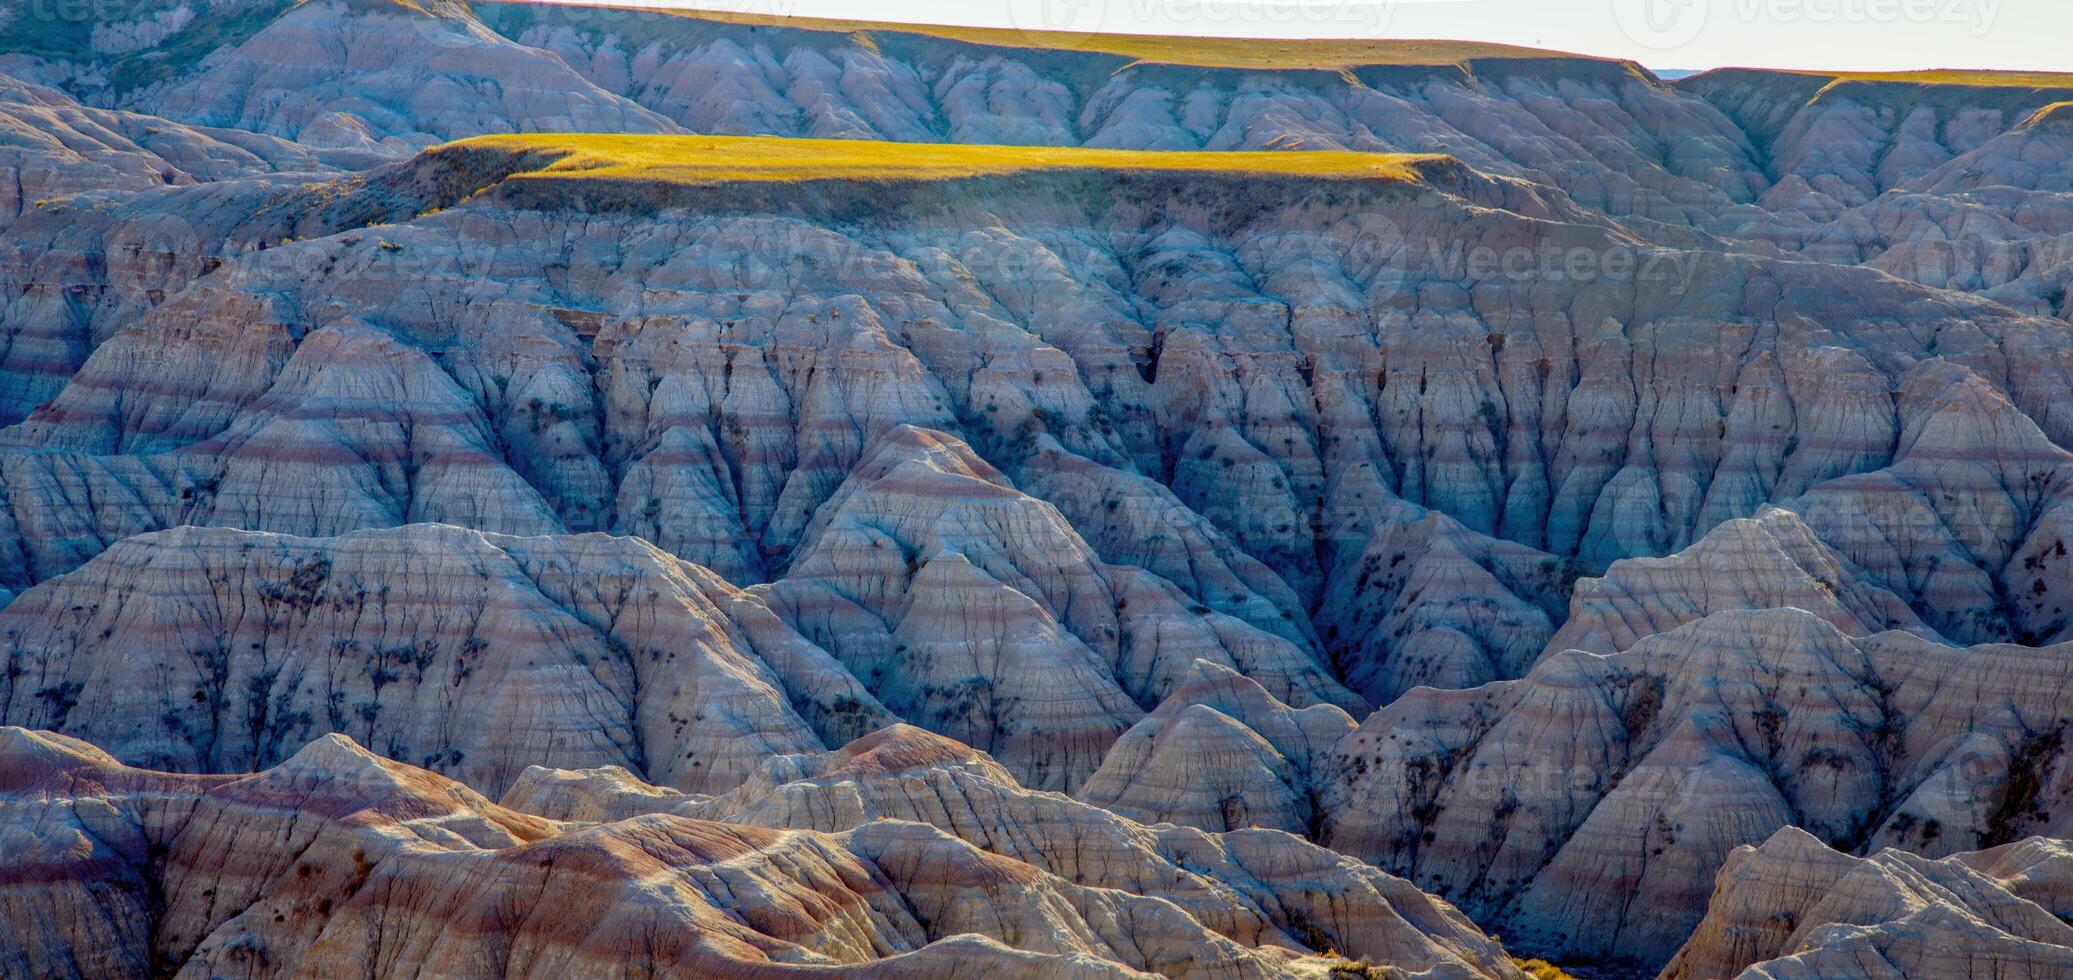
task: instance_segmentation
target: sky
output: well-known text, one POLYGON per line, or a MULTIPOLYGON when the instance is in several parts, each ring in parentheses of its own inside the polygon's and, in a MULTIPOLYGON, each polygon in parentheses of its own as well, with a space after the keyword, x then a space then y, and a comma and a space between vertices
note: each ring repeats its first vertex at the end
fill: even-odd
POLYGON ((1030 29, 1248 37, 1442 38, 1490 41, 1632 59, 1655 69, 1699 69, 1726 66, 1872 71, 1936 68, 1986 68, 2073 71, 2073 0, 867 0, 608 0, 623 5, 695 7, 749 13, 1030 29))

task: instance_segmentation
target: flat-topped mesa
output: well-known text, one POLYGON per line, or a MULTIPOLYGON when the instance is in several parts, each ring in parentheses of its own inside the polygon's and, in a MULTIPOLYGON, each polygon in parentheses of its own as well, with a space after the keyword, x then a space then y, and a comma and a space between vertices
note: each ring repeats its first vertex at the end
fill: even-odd
MULTIPOLYGON (((2073 192, 2073 182, 2062 163, 2073 146, 2073 90, 2068 90, 2065 99, 2042 106, 2015 127, 1955 157, 1937 169, 1919 178, 1909 189, 1925 195, 1965 195, 1997 209, 2036 211, 2042 220, 2026 218, 2007 230, 1995 228, 1994 247, 2008 248, 2014 239, 1997 236, 2032 230, 2041 235, 2062 234, 2067 219, 2062 210, 2032 198, 2073 192)), ((1920 267, 1945 257, 1958 243, 1936 240, 1923 225, 1911 224, 1894 229, 1901 232, 1891 249, 1880 255, 1878 265, 1903 273, 1918 273, 1920 267), (1920 258, 1907 265, 1894 258, 1919 253, 1920 258)), ((2041 254, 2031 261, 2033 274, 2054 268, 2041 254)), ((1966 272, 1965 267, 1945 261, 1954 276, 1966 272)), ((1982 278, 1979 285, 1993 287, 2003 283, 1982 278)), ((1980 270, 2005 276, 2015 270, 1980 270)), ((1909 276, 1942 285, 1927 276, 1909 276)), ((1949 285, 1967 285, 1959 280, 1949 285)), ((1932 212, 1926 218, 1941 217, 1932 212)))
POLYGON ((2064 317, 2068 257, 2058 245, 2073 222, 2073 208, 2059 197, 2069 185, 2062 162, 2069 148, 2063 104, 2073 99, 2073 74, 1977 71, 1874 73, 1799 73, 1730 69, 1679 80, 1679 91, 1709 101, 1747 130, 1754 148, 1767 154, 1772 184, 1757 201, 1768 214, 1724 233, 1828 263, 1867 265, 1930 286, 1974 293, 2028 312, 2064 317))
MULTIPOLYGON (((876 436, 903 423, 953 434, 1047 501, 1107 561, 1153 565, 1203 607, 1353 666, 1403 660, 1356 683, 1377 702, 1418 683, 1461 684, 1520 674, 1560 620, 1572 565, 1675 552, 1721 521, 1893 460, 1896 383, 1929 356, 1963 362, 1991 387, 2049 438, 2068 439, 2066 326, 1862 270, 1652 248, 1522 181, 1493 179, 1446 193, 1420 183, 1287 179, 1265 209, 1255 179, 1195 194, 1179 180, 1122 207, 1102 180, 1086 197, 960 181, 930 209, 837 214, 789 184, 728 185, 726 207, 657 215, 513 209, 482 198, 371 230, 282 245, 219 270, 100 345, 73 383, 6 435, 0 583, 14 589, 65 571, 120 537, 177 523, 221 523, 306 534, 421 519, 509 532, 604 529, 642 536, 741 585, 769 580, 798 557, 800 532, 876 436), (1673 280, 1630 283, 1497 275, 1449 259, 1447 243, 1531 257, 1550 247, 1647 260, 1673 280), (1438 513, 1430 533, 1405 533, 1386 496, 1438 513), (1166 546, 1153 507, 1195 509, 1166 546), (1029 474, 1054 462, 1078 465, 1088 480, 1029 474), (1476 610, 1495 604, 1499 629, 1477 628, 1476 610), (777 188, 761 205, 738 187, 777 188)), ((1967 554, 1917 549, 1987 562, 1966 589, 1986 614, 2033 583, 2002 541, 1967 554)), ((829 195, 882 204, 843 180, 829 195)), ((911 203, 948 184, 899 186, 911 203)))
POLYGON ((756 136, 653 136, 585 133, 480 136, 431 147, 416 166, 447 167, 488 181, 478 193, 504 204, 545 209, 691 206, 729 201, 722 189, 756 200, 780 201, 805 185, 821 196, 831 188, 1005 182, 1024 187, 1049 186, 1087 190, 1098 186, 1155 187, 1182 180, 1195 187, 1252 184, 1289 188, 1332 181, 1409 187, 1430 181, 1452 186, 1477 179, 1459 161, 1443 154, 1368 153, 1342 150, 1225 152, 1136 150, 1069 147, 895 143, 855 139, 804 139, 756 136))
POLYGON ((621 93, 695 131, 967 143, 1069 145, 1180 150, 1370 149, 1474 154, 1470 164, 1489 171, 1549 178, 1622 212, 1680 221, 1714 203, 1750 199, 1761 179, 1725 120, 1696 100, 1679 97, 1646 71, 1630 63, 1519 48, 1451 41, 1306 41, 1153 37, 735 17, 690 11, 591 10, 567 5, 481 4, 478 13, 505 36, 554 52, 601 88, 621 93), (1603 114, 1566 107, 1580 89, 1603 99, 1603 114), (1642 133, 1657 150, 1631 154, 1626 146, 1642 133))
POLYGON ((1676 81, 1676 90, 1701 98, 1726 114, 1769 159, 1773 185, 1759 201, 1769 210, 1828 222, 1892 189, 1904 188, 1952 160, 2019 126, 2044 107, 2073 98, 2073 75, 2029 72, 1945 71, 1882 73, 1839 73, 1720 69, 1676 81))
POLYGON ((1189 152, 1069 147, 898 143, 757 136, 669 136, 596 133, 485 135, 431 147, 427 154, 505 153, 535 164, 506 179, 573 180, 628 180, 693 186, 745 182, 793 183, 818 180, 921 181, 1053 172, 1098 172, 1111 177, 1139 173, 1197 173, 1249 178, 1296 177, 1320 180, 1413 181, 1431 169, 1443 171, 1460 165, 1447 155, 1332 151, 1253 151, 1189 152))
MULTIPOLYGON (((1905 112, 1923 107, 1945 110, 1962 105, 1982 111, 2011 112, 2025 106, 2033 108, 2073 96, 2073 73, 1978 70, 1933 70, 1890 72, 1836 72, 1733 68, 1721 68, 1678 79, 1671 85, 1719 105, 1762 142, 1778 136, 1795 116, 1825 104, 1843 103, 1892 108, 1905 112)), ((2020 121, 2020 113, 2008 122, 2020 121)))
MULTIPOLYGON (((973 29, 536 4, 421 4, 381 1, 296 3, 217 4, 202 15, 53 25, 33 15, 7 58, 29 77, 68 84, 91 99, 193 123, 267 132, 334 156, 396 157, 444 140, 492 132, 702 133, 872 139, 916 143, 1077 145, 1168 150, 1360 150, 1455 153, 1477 169, 1555 184, 1586 205, 1648 225, 1730 231, 1762 223, 1759 201, 1790 214, 1831 216, 1824 201, 1857 202, 1856 195, 1821 185, 1826 174, 1797 166, 1797 151, 1775 154, 1785 165, 1768 174, 1766 150, 1811 101, 1832 88, 1864 103, 1912 108, 1934 101, 1945 115, 2001 111, 2002 92, 2063 90, 2063 78, 2012 73, 1937 73, 1849 76, 1719 71, 1668 86, 1631 62, 1455 41, 1274 41, 973 29), (410 90, 407 105, 379 96, 410 90)), ((1858 132, 1842 133, 1863 143, 1849 169, 1912 174, 1950 154, 1910 131, 1899 154, 1882 154, 1858 132)), ((1954 121, 1950 150, 1967 150, 1992 127, 1954 121)), ((2012 127, 2035 103, 2001 122, 2012 127)))
POLYGON ((774 974, 1271 977, 1330 971, 1329 949, 1437 980, 1516 973, 1451 901, 1542 953, 1661 962, 1683 943, 1689 974, 1838 975, 1880 959, 1913 974, 2068 972, 2050 916, 2073 916, 2073 849, 2073 810, 2073 622, 2073 167, 2073 77, 2001 73, 1809 74, 1724 70, 1669 85, 1629 63, 1457 42, 1263 42, 979 30, 453 0, 196 0, 101 17, 43 2, 0 14, 0 718, 67 734, 0 728, 0 974, 547 973, 774 974))
POLYGON ((90 101, 169 116, 178 122, 233 127, 286 137, 334 157, 394 158, 444 140, 493 132, 709 133, 879 139, 915 143, 1082 145, 1147 149, 1388 150, 1474 153, 1471 164, 1492 172, 1555 179, 1620 210, 1683 223, 1702 212, 1750 198, 1761 179, 1723 120, 1632 64, 1504 46, 1445 41, 1340 42, 1173 38, 950 29, 787 20, 730 24, 712 15, 535 4, 415 4, 385 0, 255 1, 129 20, 28 16, 0 42, 0 59, 34 79, 65 83, 90 101), (1593 91, 1613 112, 1547 111, 1579 86, 1593 91))

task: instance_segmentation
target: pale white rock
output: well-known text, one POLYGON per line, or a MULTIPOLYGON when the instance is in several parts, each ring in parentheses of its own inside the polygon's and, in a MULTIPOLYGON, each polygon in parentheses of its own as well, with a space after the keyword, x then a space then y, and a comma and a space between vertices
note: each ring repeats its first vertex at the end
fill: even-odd
POLYGON ((1586 205, 1654 220, 1697 221, 1751 202, 1768 182, 1746 137, 1706 100, 1682 94, 1621 63, 1522 51, 1463 52, 1471 67, 1387 64, 1355 65, 1343 76, 1256 69, 1210 71, 1144 62, 1122 55, 972 43, 884 25, 856 38, 840 24, 745 25, 676 15, 537 8, 502 3, 477 5, 476 14, 506 36, 554 53, 598 87, 627 97, 694 131, 1158 149, 1353 149, 1451 153, 1485 169, 1552 181, 1586 205))
POLYGON ((263 18, 263 26, 195 63, 190 70, 143 89, 116 95, 122 102, 142 105, 181 121, 268 133, 315 145, 400 155, 446 139, 489 132, 598 130, 628 132, 673 132, 679 129, 658 115, 596 88, 550 54, 512 42, 486 29, 458 2, 403 3, 386 0, 328 0, 246 12, 245 16, 263 18))
POLYGON ((1129 468, 1101 464, 1062 448, 1048 434, 1038 439, 1037 449, 1016 471, 1017 486, 1057 507, 1108 563, 1138 566, 1173 583, 1211 607, 1261 629, 1307 646, 1317 642, 1303 603, 1294 589, 1200 514, 1181 502, 1168 487, 1129 468))
MULTIPOLYGON (((548 502, 503 460, 496 433, 466 392, 424 352, 367 323, 347 321, 310 332, 281 366, 273 386, 217 437, 169 452, 104 455, 64 452, 19 455, 0 465, 0 478, 10 490, 9 517, 23 547, 15 573, 34 579, 70 568, 103 548, 108 538, 181 525, 247 526, 315 537, 416 522, 442 522, 510 533, 547 533, 565 529, 548 502)), ((224 381, 235 386, 241 380, 226 372, 224 381)))
POLYGON ((418 209, 400 198, 357 216, 310 191, 343 179, 333 167, 362 165, 368 161, 322 154, 275 137, 239 130, 184 125, 162 117, 88 107, 60 91, 0 75, 0 227, 0 335, 8 339, 0 363, 8 382, 0 401, 0 418, 12 424, 54 394, 97 344, 195 279, 222 264, 226 257, 294 235, 319 234, 375 219, 407 216, 418 209))
MULTIPOLYGON (((1933 861, 1893 849, 1865 859, 1835 852, 1806 834, 1787 827, 1757 847, 1738 847, 1721 870, 1707 918, 1663 973, 1665 980, 1718 977, 1773 978, 1828 976, 1840 972, 1893 977, 1964 976, 2047 977, 2073 969, 2073 929, 2043 906, 2018 896, 1994 872, 1974 869, 1984 854, 1962 855, 1933 861)), ((2021 846, 2050 848, 2057 842, 2037 838, 2021 846)))
POLYGON ((441 777, 374 756, 340 736, 320 740, 269 771, 245 777, 185 777, 123 768, 83 743, 7 728, 0 807, 25 824, 76 835, 82 847, 50 852, 19 836, 6 836, 5 908, 25 914, 0 948, 0 958, 55 976, 143 976, 170 967, 180 974, 335 972, 352 963, 388 972, 483 973, 517 945, 538 951, 527 963, 498 968, 522 976, 574 968, 590 975, 620 975, 637 949, 645 971, 688 978, 792 963, 881 975, 942 976, 977 963, 1027 976, 1144 976, 1116 960, 1125 958, 1181 976, 1267 977, 1282 972, 1193 926, 1200 948, 1225 958, 1215 967, 1188 952, 1190 924, 1177 910, 1120 894, 1081 889, 913 824, 864 829, 853 836, 797 835, 659 816, 583 830, 506 810, 441 777), (47 920, 32 910, 39 875, 74 875, 83 885, 53 895, 72 916, 47 920), (83 876, 98 863, 94 877, 118 876, 162 898, 149 907, 124 901, 123 890, 88 887, 83 876), (556 910, 554 917, 496 911, 523 893, 556 910), (989 914, 952 919, 970 898, 989 914), (932 948, 957 932, 980 934, 932 948), (730 891, 769 901, 717 898, 730 891))
POLYGON ((6 135, 0 156, 0 229, 8 228, 26 214, 59 206, 70 196, 92 190, 136 190, 267 173, 280 169, 327 170, 306 151, 278 139, 187 127, 163 118, 85 107, 62 91, 0 73, 0 132, 6 135))
POLYGON ((2049 584, 2018 606, 2006 592, 2010 573, 2028 562, 2023 580, 2040 583, 2035 566, 2067 523, 2064 494, 2073 458, 1979 375, 1950 363, 1932 363, 1910 374, 1896 399, 1903 422, 1893 462, 1882 469, 1830 481, 1787 503, 1824 542, 1917 606, 1930 626, 1959 641, 1974 642, 2015 634, 2050 642, 2064 622, 2063 616, 2037 600, 2062 603, 2049 584))
POLYGON ((1340 745, 1338 765, 1317 786, 1329 843, 1410 877, 1536 951, 1663 962, 1702 918, 1707 882, 1732 850, 1791 824, 1854 852, 1894 846, 1938 856, 2064 828, 2067 790, 2060 773, 2062 693, 2068 680, 2062 647, 1950 647, 1904 631, 1849 637, 1810 611, 1775 609, 1715 613, 1607 656, 1571 651, 1544 659, 1525 679, 1463 691, 1416 690, 1371 717, 1340 745))
MULTIPOLYGON (((443 150, 395 171, 412 185, 482 188, 463 203, 369 233, 343 232, 230 263, 103 344, 68 388, 6 437, 14 445, 112 455, 193 447, 247 422, 311 327, 362 319, 427 352, 473 402, 517 474, 565 529, 639 533, 745 584, 782 576, 805 556, 805 530, 876 440, 903 423, 950 432, 1058 511, 1106 562, 1142 562, 1188 598, 1349 672, 1382 666, 1357 684, 1377 701, 1420 683, 1464 684, 1517 675, 1559 626, 1575 566, 1678 551, 1715 526, 1838 479, 1894 465, 1893 389, 1933 352, 1962 366, 2050 437, 2073 431, 2059 400, 2070 368, 2063 326, 1850 269, 1643 247, 1656 272, 1644 291, 1599 282, 1491 279, 1427 248, 1431 240, 1498 249, 1615 252, 1638 247, 1569 200, 1530 185, 1436 163, 1416 184, 1332 189, 1315 182, 1207 179, 1251 217, 1236 229, 1197 216, 1149 235, 1143 228, 1198 180, 963 182, 888 190, 917 204, 897 226, 863 225, 840 215, 862 188, 832 185, 801 199, 730 189, 724 214, 701 209, 661 184, 629 188, 627 200, 560 195, 554 180, 505 181, 513 156, 443 150), (1406 552, 1375 536, 1401 522, 1389 496, 1460 524, 1429 564, 1432 588, 1362 596, 1363 561, 1406 552), (1110 516, 1127 498, 1195 511, 1171 546, 1152 546, 1144 518, 1110 516), (1434 589, 1460 595, 1419 612, 1434 589)), ((83 493, 14 516, 66 525, 54 533, 21 532, 10 588, 58 573, 115 538, 168 520, 82 514, 83 493)), ((2011 522, 1985 511, 1945 515, 1990 563, 1970 597, 2034 589, 2053 508, 2011 522)), ((1969 637, 2053 636, 2057 597, 2021 614, 1986 618, 1969 637)), ((1937 600, 1830 540, 1920 610, 1937 600)), ((128 471, 99 479, 95 499, 148 498, 128 471)), ((1920 564, 1948 545, 1936 539, 1902 562, 1920 564)), ((1141 709, 1160 698, 1124 684, 1141 709)), ((1104 640, 1067 628, 1105 656, 1104 640)))
POLYGON ((1957 80, 1856 77, 1725 68, 1678 81, 1675 87, 1717 106, 1758 144, 1769 148, 1779 182, 1764 202, 1777 210, 1801 209, 1818 218, 1865 203, 1883 191, 1910 185, 1976 151, 2001 134, 2019 126, 2039 108, 2067 98, 2073 87, 2048 85, 1966 86, 1957 80), (1811 194, 1829 201, 1825 209, 1808 198, 1811 194))
MULTIPOLYGON (((1084 885, 1155 897, 1176 905, 1217 934, 1248 948, 1266 950, 1337 949, 1340 953, 1419 976, 1516 976, 1512 964, 1453 909, 1370 867, 1284 833, 1256 829, 1216 835, 1189 828, 1145 825, 1065 796, 1027 790, 986 753, 903 724, 874 733, 834 752, 772 759, 749 781, 709 802, 670 802, 649 790, 647 798, 659 811, 766 827, 810 828, 829 832, 909 821, 929 824, 973 845, 1084 885)), ((625 784, 604 774, 562 774, 574 801, 632 800, 625 784)))
POLYGON ((1305 835, 1314 815, 1310 792, 1311 773, 1321 769, 1334 745, 1356 726, 1348 715, 1330 704, 1294 709, 1274 698, 1255 682, 1225 667, 1199 660, 1160 705, 1118 740, 1099 768, 1075 794, 1081 799, 1145 822, 1170 822, 1219 831, 1258 825, 1305 835))
POLYGON ((498 801, 504 807, 561 821, 609 822, 649 813, 670 812, 686 805, 711 800, 709 796, 688 793, 646 783, 621 766, 611 765, 578 770, 557 769, 535 765, 525 768, 498 801))
MULTIPOLYGON (((375 756, 338 734, 320 738, 270 770, 245 776, 187 776, 127 768, 85 743, 48 733, 0 728, 0 869, 0 910, 9 916, 0 962, 52 976, 108 976, 330 973, 352 966, 382 976, 420 972, 624 976, 634 960, 645 974, 688 977, 764 972, 946 978, 976 969, 1002 977, 1313 977, 1335 962, 1270 926, 1241 939, 1207 925, 1261 914, 1252 893, 1271 864, 1260 859, 1192 872, 1168 862, 1161 879, 1205 883, 1190 906, 1067 878, 916 821, 875 821, 843 830, 773 829, 656 813, 603 823, 563 823, 508 810, 441 776, 375 756), (513 948, 532 954, 508 963, 513 948)), ((1399 886, 1382 916, 1357 925, 1326 915, 1309 929, 1336 928, 1384 962, 1429 978, 1519 977, 1499 948, 1445 907, 1399 886)), ((877 779, 934 762, 881 740, 854 753, 859 762, 878 752, 877 779)), ((1392 880, 1342 858, 1316 868, 1332 886, 1386 885, 1392 880)), ((1288 885, 1289 902, 1303 903, 1304 888, 1288 885)), ((890 739, 934 738, 895 728, 890 739)), ((1283 837, 1297 853, 1319 849, 1283 837)), ((1002 789, 1040 802, 1009 782, 1002 789)))
POLYGON ((1156 823, 1175 823, 1221 831, 1255 826, 1303 834, 1312 816, 1306 785, 1289 760, 1252 729, 1210 706, 1194 703, 1171 713, 1143 749, 1119 744, 1120 760, 1137 764, 1128 773, 1094 774, 1079 790, 1080 798, 1138 820, 1156 823))
POLYGON ((1724 522, 1689 548, 1669 557, 1629 559, 1614 563, 1603 577, 1579 580, 1568 619, 1548 643, 1547 655, 1573 649, 1599 653, 1618 653, 1640 640, 1715 613, 1738 609, 1795 608, 1813 613, 1846 634, 1861 636, 1897 628, 1937 638, 1901 599, 1868 579, 1853 564, 1816 538, 1797 514, 1771 507, 1752 517, 1724 522))
POLYGON ((1094 770, 1116 737, 1142 716, 1141 703, 1154 702, 1174 686, 1198 656, 1254 676, 1273 693, 1305 706, 1349 697, 1298 646, 1188 600, 1178 589, 1140 570, 1104 564, 1054 507, 1020 493, 968 447, 943 433, 901 427, 881 439, 808 525, 799 557, 766 594, 803 633, 833 652, 904 717, 999 755, 1031 786, 1071 789, 1094 770))
POLYGON ((883 707, 836 662, 781 623, 766 605, 707 572, 633 539, 588 536, 513 538, 436 525, 414 525, 325 539, 188 527, 127 540, 100 560, 25 593, 5 608, 7 677, 0 687, 6 717, 88 736, 133 761, 188 771, 237 771, 276 762, 302 740, 323 732, 345 733, 499 792, 533 764, 632 766, 661 783, 692 790, 722 788, 740 781, 768 754, 816 749, 827 736, 839 742, 890 720, 883 707))
MULTIPOLYGON (((1939 642, 2058 641, 2073 609, 2064 485, 2073 421, 2063 90, 1728 71, 1670 85, 1621 63, 1480 49, 1446 65, 1353 64, 1343 71, 1205 69, 908 32, 501 4, 250 1, 81 25, 92 59, 0 53, 0 100, 0 382, 0 588, 13 589, 4 717, 94 735, 124 758, 195 770, 257 768, 324 728, 588 822, 587 853, 690 852, 890 883, 799 892, 757 871, 737 881, 820 909, 897 893, 922 932, 842 915, 744 933, 701 910, 702 940, 895 972, 977 959, 1004 969, 1310 970, 1354 928, 1334 903, 1446 918, 1280 832, 1151 829, 1027 786, 1070 790, 1146 820, 1301 830, 1402 871, 1538 952, 1662 961, 1700 920, 1713 870, 1788 824, 1861 856, 1887 846, 2009 866, 2007 891, 2053 909, 2057 856, 2024 835, 2067 835, 2062 650, 1939 642), (962 180, 733 186, 506 178, 539 158, 426 143, 483 131, 578 128, 1192 149, 1401 149, 1449 153, 1401 181, 1087 171, 962 180), (741 843, 668 823, 709 812, 843 833, 911 817, 1079 885, 1157 895, 1186 912, 1067 890, 931 835, 741 843), (304 602, 296 575, 321 557, 388 596, 304 602), (851 751, 822 751, 899 718, 982 747, 949 749, 911 729, 851 751), (1162 841, 1154 858, 1072 851, 1092 838, 1162 841), (1387 707, 1328 754, 1331 742, 1365 701, 1387 707), (1230 863, 1281 868, 1268 888, 1240 885, 1230 863), (1625 278, 1542 265, 1631 259, 1625 278), (924 919, 996 938, 933 943, 924 919), (1477 264, 1476 253, 1526 260, 1525 274, 1477 264), (914 893, 935 867, 970 876, 914 893), (468 652, 480 621, 506 644, 468 652), (611 819, 670 809, 632 832, 611 819)), ((1834 974, 1881 959, 1908 973, 1959 974, 1952 950, 2018 971, 2011 926, 1907 884, 1908 916, 1856 905, 1786 957, 1834 974)), ((193 969, 233 973, 254 949, 300 963, 309 914, 277 933, 264 912, 245 917, 193 969)), ((501 865, 402 897, 505 925, 501 865)), ((1390 927, 1358 948, 1452 970, 1415 932, 1496 973, 1456 930, 1390 927)), ((90 911, 79 973, 121 972, 142 919, 90 911)), ((469 973, 481 948, 422 944, 390 961, 469 973)), ((145 895, 156 884, 67 843, 56 818, 47 844, 145 895)), ((362 932, 323 939, 345 959, 385 950, 362 932)), ((86 835, 133 854, 119 819, 86 835)))
POLYGON ((1348 684, 1378 706, 1417 686, 1460 688, 1522 675, 1554 631, 1570 588, 1583 566, 1518 544, 1474 532, 1446 514, 1408 504, 1390 492, 1373 465, 1351 469, 1333 486, 1329 525, 1343 544, 1320 614, 1327 649, 1348 684))

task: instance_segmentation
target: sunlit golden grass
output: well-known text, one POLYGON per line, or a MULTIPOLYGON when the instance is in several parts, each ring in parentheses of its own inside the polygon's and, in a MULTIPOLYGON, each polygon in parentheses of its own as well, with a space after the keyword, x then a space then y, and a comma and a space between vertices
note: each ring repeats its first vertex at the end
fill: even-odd
POLYGON ((1333 69, 1373 65, 1437 66, 1460 65, 1474 60, 1581 56, 1501 44, 1445 40, 1358 40, 1336 39, 1286 40, 1185 37, 905 24, 842 19, 803 18, 685 9, 659 9, 658 12, 723 23, 840 33, 905 33, 987 46, 1109 54, 1147 63, 1242 69, 1333 69))
POLYGON ((2073 88, 2073 74, 2039 72, 1976 70, 1924 70, 1920 71, 1845 73, 1822 72, 1798 72, 1832 79, 1828 87, 1852 82, 1877 82, 1928 85, 1952 85, 1986 87, 2073 88))
POLYGON ((536 154, 549 162, 513 175, 509 180, 626 181, 692 186, 747 182, 794 182, 827 180, 925 181, 1032 172, 1105 171, 1298 176, 1316 179, 1417 180, 1420 166, 1446 159, 1442 156, 1326 151, 1181 152, 1006 146, 930 144, 755 137, 598 134, 519 134, 477 137, 435 148, 434 152, 473 149, 536 154))
POLYGON ((2073 121, 2073 101, 2058 101, 2042 107, 2033 112, 2025 121, 2025 126, 2037 126, 2049 123, 2061 126, 2073 121))

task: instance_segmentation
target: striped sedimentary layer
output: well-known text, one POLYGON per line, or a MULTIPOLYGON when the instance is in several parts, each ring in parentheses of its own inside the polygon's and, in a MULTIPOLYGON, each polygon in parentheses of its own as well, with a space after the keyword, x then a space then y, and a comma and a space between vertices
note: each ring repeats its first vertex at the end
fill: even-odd
MULTIPOLYGON (((1303 851, 1329 854, 1294 839, 1225 842, 1200 834, 1196 850, 1229 849, 1284 870, 1271 884, 1232 860, 1223 869, 1185 870, 1143 845, 1159 835, 1111 817, 1083 842, 1164 866, 1148 876, 1187 896, 1193 912, 1164 899, 1072 879, 913 820, 881 820, 837 830, 778 829, 659 813, 599 823, 555 821, 506 809, 439 775, 378 757, 339 735, 321 737, 274 768, 246 776, 187 776, 128 768, 86 743, 49 733, 0 728, 0 904, 17 924, 0 943, 0 963, 26 975, 95 977, 358 971, 591 976, 959 976, 980 968, 990 975, 1044 977, 1263 977, 1307 975, 1348 960, 1303 945, 1337 934, 1424 976, 1518 976, 1499 948, 1446 906, 1349 859, 1303 860, 1303 851), (1296 936, 1263 915, 1257 903, 1324 890, 1384 887, 1411 915, 1322 920, 1296 936), (1302 870, 1270 855, 1292 848, 1302 870)), ((1022 790, 981 755, 909 745, 920 733, 895 729, 851 753, 850 776, 867 785, 973 768, 1008 807, 989 816, 1040 827, 1049 797, 1022 790)), ((1285 918, 1300 906, 1270 905, 1285 918)))

